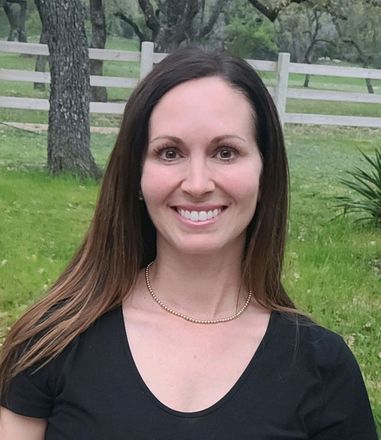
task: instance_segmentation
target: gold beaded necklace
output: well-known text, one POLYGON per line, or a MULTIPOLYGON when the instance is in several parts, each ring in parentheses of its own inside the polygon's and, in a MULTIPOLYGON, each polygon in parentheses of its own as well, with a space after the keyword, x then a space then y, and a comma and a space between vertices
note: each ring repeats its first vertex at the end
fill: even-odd
POLYGON ((209 320, 205 320, 193 318, 181 313, 174 310, 169 307, 160 300, 154 292, 151 286, 149 275, 149 270, 153 263, 154 262, 150 262, 147 266, 145 270, 145 279, 147 288, 150 294, 157 304, 167 312, 171 314, 181 318, 187 321, 197 324, 217 324, 233 320, 237 318, 245 311, 249 304, 251 300, 253 293, 254 292, 250 291, 246 300, 244 304, 241 309, 231 316, 209 320))

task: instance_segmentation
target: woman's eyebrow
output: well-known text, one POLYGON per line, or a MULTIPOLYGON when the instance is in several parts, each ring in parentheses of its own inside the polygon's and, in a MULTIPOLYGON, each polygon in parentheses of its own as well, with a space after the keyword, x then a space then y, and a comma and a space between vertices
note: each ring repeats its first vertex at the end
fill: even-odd
POLYGON ((175 136, 165 135, 161 135, 149 140, 149 144, 158 140, 168 140, 172 141, 176 143, 182 143, 183 141, 179 138, 175 136))
MULTIPOLYGON (((216 137, 211 140, 211 143, 216 143, 224 140, 231 139, 237 139, 245 142, 247 140, 246 139, 240 136, 232 134, 224 134, 226 135, 221 135, 216 137)), ((179 138, 175 136, 165 135, 161 135, 154 138, 149 141, 149 144, 158 140, 168 140, 172 141, 176 143, 183 143, 182 139, 179 138)))
POLYGON ((246 140, 246 139, 240 136, 233 134, 228 134, 224 135, 218 136, 212 139, 212 142, 219 142, 228 139, 237 139, 245 142, 246 140))

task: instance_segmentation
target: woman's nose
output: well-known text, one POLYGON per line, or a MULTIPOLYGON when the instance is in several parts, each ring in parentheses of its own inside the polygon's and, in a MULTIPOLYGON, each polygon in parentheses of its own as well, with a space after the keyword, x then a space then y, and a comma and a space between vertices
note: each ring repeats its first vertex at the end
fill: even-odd
POLYGON ((199 197, 211 192, 215 189, 215 185, 213 173, 208 165, 205 160, 190 160, 187 167, 183 181, 182 182, 181 189, 194 197, 199 197))

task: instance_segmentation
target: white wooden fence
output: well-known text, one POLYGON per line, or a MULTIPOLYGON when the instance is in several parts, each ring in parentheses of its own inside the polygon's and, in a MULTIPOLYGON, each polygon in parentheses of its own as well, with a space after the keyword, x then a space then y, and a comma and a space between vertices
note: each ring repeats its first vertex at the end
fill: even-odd
MULTIPOLYGON (((368 117, 294 113, 286 113, 287 98, 292 98, 302 100, 318 100, 363 103, 381 104, 381 94, 375 94, 335 91, 314 90, 306 88, 288 88, 288 81, 290 73, 369 79, 381 80, 381 69, 358 68, 292 63, 290 61, 290 55, 286 53, 280 53, 277 62, 256 60, 247 60, 256 70, 264 72, 276 72, 276 84, 274 88, 269 88, 277 107, 283 123, 337 125, 381 128, 381 118, 373 117, 368 117)), ((89 49, 90 59, 131 62, 140 62, 140 78, 142 78, 152 69, 153 65, 163 59, 167 55, 163 53, 154 53, 152 42, 143 42, 141 52, 94 49, 89 49)), ((0 96, 0 107, 37 110, 49 110, 49 103, 48 99, 41 99, 22 97, 0 96)), ((20 70, 4 69, 0 68, 0 80, 50 83, 50 74, 46 73, 20 70)), ((0 52, 5 52, 34 55, 48 55, 47 45, 26 43, 0 41, 0 52)), ((99 86, 125 88, 134 88, 139 79, 134 78, 99 76, 90 76, 90 85, 99 86)), ((94 113, 121 114, 124 109, 125 103, 110 103, 90 102, 90 111, 94 113)))

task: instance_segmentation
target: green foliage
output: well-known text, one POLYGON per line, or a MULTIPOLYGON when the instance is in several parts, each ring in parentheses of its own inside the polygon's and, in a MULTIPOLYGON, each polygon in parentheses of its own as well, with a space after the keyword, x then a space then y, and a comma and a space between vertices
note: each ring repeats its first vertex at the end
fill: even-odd
POLYGON ((337 196, 336 198, 338 201, 337 207, 343 209, 343 214, 350 213, 362 213, 366 215, 358 220, 370 220, 374 221, 381 227, 381 148, 375 151, 375 158, 361 151, 361 153, 367 164, 371 168, 367 169, 357 167, 353 170, 346 173, 351 177, 338 180, 344 185, 351 190, 352 194, 344 196, 337 196))
POLYGON ((275 42, 275 30, 273 24, 261 16, 246 2, 235 2, 228 15, 225 28, 226 34, 226 38, 225 42, 229 50, 233 53, 244 58, 269 59, 275 59, 278 51, 278 48, 275 42))

